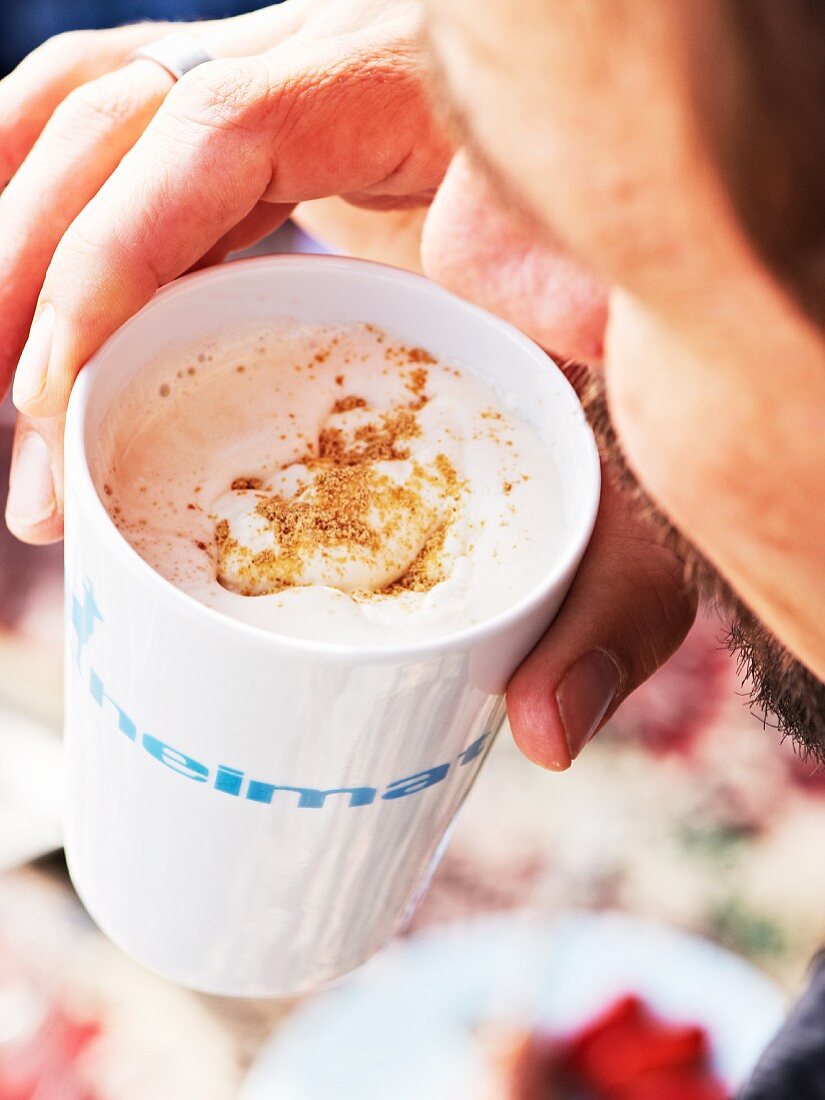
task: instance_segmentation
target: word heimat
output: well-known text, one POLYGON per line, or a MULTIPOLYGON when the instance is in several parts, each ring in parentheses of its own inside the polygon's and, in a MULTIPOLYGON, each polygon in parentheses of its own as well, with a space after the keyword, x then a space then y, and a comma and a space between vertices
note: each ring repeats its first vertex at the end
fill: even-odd
POLYGON ((102 709, 108 705, 121 733, 136 745, 140 745, 151 757, 178 775, 228 795, 259 803, 270 804, 278 792, 298 794, 297 808, 323 808, 330 795, 347 795, 349 808, 370 805, 378 799, 393 800, 417 794, 443 781, 452 767, 460 768, 477 759, 485 749, 491 735, 488 730, 462 751, 454 761, 437 765, 387 784, 379 794, 379 787, 369 785, 323 789, 279 784, 246 777, 244 772, 224 764, 219 764, 214 769, 149 733, 139 733, 136 722, 106 691, 98 674, 90 667, 88 685, 91 697, 102 709))

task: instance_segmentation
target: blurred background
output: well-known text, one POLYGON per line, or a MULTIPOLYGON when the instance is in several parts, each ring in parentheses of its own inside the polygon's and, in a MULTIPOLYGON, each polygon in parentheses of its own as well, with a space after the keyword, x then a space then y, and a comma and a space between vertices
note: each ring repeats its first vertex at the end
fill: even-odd
MULTIPOLYGON (((542 1100, 722 1099, 732 1092, 778 1024, 788 996, 799 988, 809 959, 825 940, 825 881, 813 859, 825 846, 825 776, 800 759, 750 712, 713 611, 704 611, 682 651, 638 693, 568 775, 545 774, 519 756, 505 728, 469 801, 433 885, 410 926, 389 951, 334 989, 290 1002, 243 1002, 202 996, 174 987, 125 957, 95 930, 72 894, 59 848, 62 579, 62 548, 23 548, 0 526, 0 1070, 0 1100, 228 1100, 233 1097, 299 1100, 542 1100)), ((263 5, 207 0, 132 3, 95 0, 6 0, 0 7, 0 70, 7 71, 38 42, 59 31, 135 20, 216 17, 263 5)), ((265 250, 323 249, 291 224, 260 246, 265 250)), ((0 412, 0 480, 5 485, 13 421, 8 401, 0 412)))
POLYGON ((25 55, 50 36, 69 30, 99 28, 146 20, 183 20, 221 18, 268 6, 263 2, 236 0, 124 0, 5 0, 0 7, 0 70, 4 74, 16 65, 25 55))

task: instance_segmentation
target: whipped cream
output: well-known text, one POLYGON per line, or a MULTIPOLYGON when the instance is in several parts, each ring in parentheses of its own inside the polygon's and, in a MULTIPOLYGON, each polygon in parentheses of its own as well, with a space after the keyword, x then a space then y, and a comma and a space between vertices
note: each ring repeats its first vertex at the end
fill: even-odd
MULTIPOLYGON (((458 513, 452 469, 446 461, 443 475, 437 462, 430 471, 417 462, 401 461, 339 467, 322 463, 294 463, 271 480, 271 489, 264 493, 239 490, 216 502, 218 555, 218 580, 227 588, 245 595, 265 595, 291 586, 324 585, 365 597, 386 591, 393 583, 403 582, 425 551, 432 553, 435 538, 458 513)), ((439 570, 439 578, 447 575, 446 561, 439 570)))
POLYGON ((131 382, 107 414, 93 475, 105 506, 120 532, 155 570, 196 599, 229 616, 276 633, 354 645, 436 638, 490 617, 526 595, 548 569, 564 532, 559 485, 546 440, 509 410, 503 397, 463 366, 439 362, 424 349, 408 347, 373 325, 319 326, 281 318, 264 331, 223 332, 209 343, 171 350, 131 382))

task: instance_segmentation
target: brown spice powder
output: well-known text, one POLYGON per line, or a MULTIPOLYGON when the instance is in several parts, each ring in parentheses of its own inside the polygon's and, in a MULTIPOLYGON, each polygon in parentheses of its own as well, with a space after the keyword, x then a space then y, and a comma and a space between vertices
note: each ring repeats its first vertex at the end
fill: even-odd
POLYGON ((364 398, 354 395, 349 395, 334 401, 331 412, 334 414, 343 413, 356 408, 363 408, 367 406, 367 402, 364 398))
POLYGON ((437 361, 435 357, 425 349, 420 347, 413 347, 406 350, 408 362, 413 363, 421 363, 429 365, 434 365, 437 361))
MULTIPOLYGON (((377 473, 369 463, 338 466, 322 461, 313 464, 315 474, 311 494, 300 500, 272 496, 261 498, 255 510, 271 528, 278 548, 252 553, 229 536, 229 524, 224 520, 217 525, 216 534, 221 559, 233 554, 236 573, 254 582, 242 592, 249 596, 259 590, 261 580, 266 580, 268 592, 299 583, 308 556, 319 552, 328 557, 333 551, 341 564, 351 557, 376 556, 397 531, 405 516, 419 515, 425 523, 437 517, 421 495, 421 482, 437 483, 446 496, 457 496, 462 484, 448 458, 441 453, 430 468, 415 462, 409 481, 400 485, 387 475, 377 473)), ((406 591, 426 592, 445 578, 441 558, 447 527, 446 523, 431 535, 404 574, 379 595, 391 595, 406 591)))
POLYGON ((409 448, 402 445, 401 441, 419 436, 421 430, 417 419, 411 410, 404 408, 383 413, 377 422, 369 422, 358 427, 353 434, 353 441, 348 441, 343 431, 337 428, 324 428, 319 435, 319 457, 338 466, 346 466, 383 461, 403 460, 409 458, 409 448))
POLYGON ((322 547, 356 546, 374 550, 379 549, 378 534, 365 519, 371 505, 376 475, 366 466, 337 467, 331 466, 320 470, 314 481, 312 498, 303 500, 287 500, 278 496, 267 497, 259 501, 255 511, 268 522, 277 540, 280 552, 286 558, 322 547))
MULTIPOLYGON (((423 481, 437 485, 439 493, 456 501, 463 486, 446 454, 439 454, 429 468, 415 462, 411 478, 403 486, 374 470, 374 463, 410 459, 410 449, 404 443, 422 434, 416 413, 428 402, 426 366, 437 361, 425 348, 387 348, 387 354, 416 367, 407 373, 405 385, 414 398, 407 407, 392 409, 347 433, 334 426, 320 431, 317 456, 313 449, 302 460, 314 474, 311 492, 302 499, 264 496, 255 509, 271 528, 277 547, 254 554, 231 538, 227 520, 217 523, 215 536, 222 558, 231 553, 242 560, 238 571, 258 584, 263 578, 281 588, 298 583, 308 556, 319 551, 327 558, 333 551, 340 562, 341 554, 378 555, 386 539, 392 537, 404 515, 436 516, 419 492, 423 481)), ((444 579, 442 556, 448 524, 442 524, 427 540, 410 567, 381 596, 410 591, 425 592, 444 579)), ((369 406, 365 399, 352 393, 335 401, 330 412, 338 414, 369 406)), ((259 478, 239 477, 232 481, 232 490, 261 490, 262 484, 259 478)), ((335 376, 336 385, 344 385, 344 375, 335 376)))
POLYGON ((411 564, 405 574, 384 590, 384 595, 392 595, 403 592, 426 592, 445 579, 442 558, 447 529, 447 524, 439 528, 427 539, 418 555, 411 564))

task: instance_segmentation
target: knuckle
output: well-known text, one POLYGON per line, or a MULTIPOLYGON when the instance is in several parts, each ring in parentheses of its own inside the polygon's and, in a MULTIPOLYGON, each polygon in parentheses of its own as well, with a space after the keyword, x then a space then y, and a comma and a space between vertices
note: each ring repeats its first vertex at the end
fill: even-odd
POLYGON ((644 574, 654 611, 662 624, 667 627, 674 636, 681 635, 693 619, 697 606, 697 596, 686 575, 684 562, 669 550, 661 547, 662 552, 660 557, 655 563, 651 563, 644 574))
POLYGON ((626 658, 631 688, 645 681, 674 653, 684 640, 694 620, 697 608, 696 595, 687 585, 683 565, 674 558, 669 559, 664 554, 658 563, 651 562, 639 575, 638 582, 640 589, 634 611, 628 623, 626 658))
POLYGON ((180 122, 207 131, 253 127, 251 116, 268 94, 267 68, 263 63, 220 59, 198 66, 181 79, 167 98, 164 111, 180 122))
POLYGON ((76 59, 96 50, 102 33, 94 30, 73 30, 60 33, 47 39, 36 48, 29 56, 32 61, 42 61, 57 62, 69 58, 76 59))
POLYGON ((98 234, 79 218, 69 227, 55 250, 47 273, 46 284, 54 297, 54 287, 69 279, 74 284, 79 274, 85 271, 100 258, 101 241, 98 234))
POLYGON ((53 119, 56 127, 107 129, 124 124, 136 109, 136 95, 133 83, 123 77, 124 69, 81 85, 70 92, 54 112, 53 119))
POLYGON ((59 297, 59 292, 72 298, 91 295, 100 285, 104 272, 113 270, 117 265, 116 260, 121 251, 126 228, 111 209, 99 209, 99 201, 94 201, 74 219, 55 248, 46 276, 45 285, 50 288, 51 298, 59 297))
POLYGON ((84 219, 79 218, 70 226, 55 253, 54 262, 55 268, 59 269, 61 264, 70 268, 75 259, 88 259, 99 254, 101 241, 98 233, 88 225, 84 219))
POLYGON ((46 275, 44 290, 49 299, 80 303, 86 313, 96 310, 104 312, 111 308, 111 293, 114 286, 121 294, 127 289, 145 291, 148 298, 157 288, 161 279, 156 278, 152 254, 132 243, 134 236, 134 224, 114 207, 94 200, 68 228, 55 250, 46 275))

